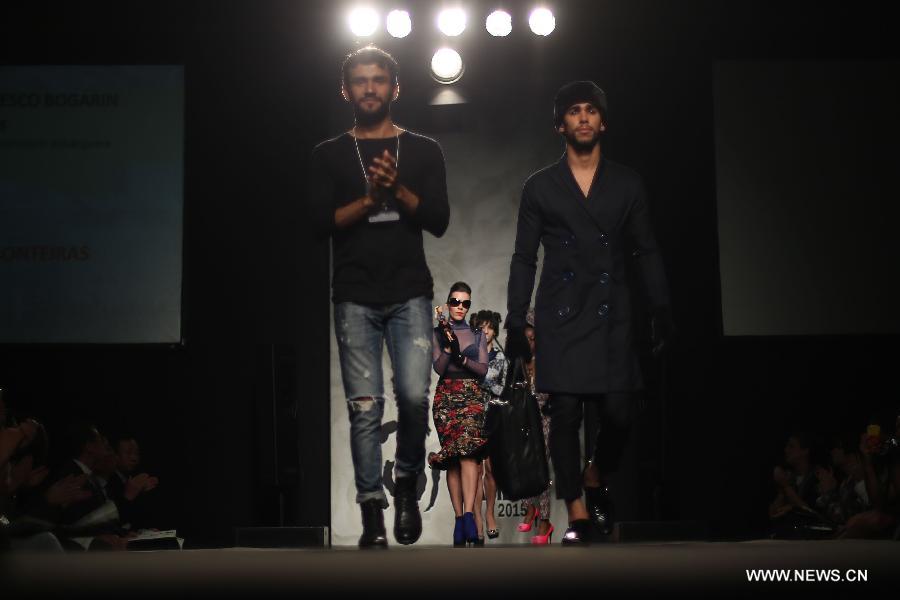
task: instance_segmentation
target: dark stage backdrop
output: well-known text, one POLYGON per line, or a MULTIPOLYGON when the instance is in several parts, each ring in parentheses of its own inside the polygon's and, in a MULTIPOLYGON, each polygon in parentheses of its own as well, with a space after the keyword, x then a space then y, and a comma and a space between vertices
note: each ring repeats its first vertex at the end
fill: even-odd
POLYGON ((900 313, 895 308, 898 286, 895 273, 900 244, 895 228, 899 215, 900 184, 895 173, 900 160, 900 116, 895 107, 900 88, 900 63, 893 61, 725 61, 715 64, 717 203, 723 325, 725 335, 819 335, 900 333, 900 313))
MULTIPOLYGON (((5 64, 183 64, 185 69, 184 345, 171 346, 0 346, 0 383, 15 411, 34 414, 56 426, 76 414, 88 414, 107 428, 139 431, 149 468, 161 477, 160 491, 173 496, 162 521, 179 529, 193 546, 232 544, 232 526, 279 524, 278 495, 286 497, 284 523, 329 524, 330 467, 321 450, 329 447, 328 246, 308 236, 301 199, 309 153, 315 143, 334 134, 327 117, 337 105, 338 60, 354 44, 344 27, 341 3, 274 0, 265 2, 64 3, 9 6, 0 25, 0 59, 5 64), (279 475, 271 457, 277 452, 292 453, 296 464, 279 475), (273 448, 273 418, 297 434, 273 448)), ((772 465, 790 428, 864 428, 866 421, 896 408, 897 335, 784 338, 721 338, 716 200, 713 64, 717 60, 867 59, 898 56, 895 26, 877 2, 861 2, 839 11, 825 11, 818 2, 640 2, 558 2, 557 33, 542 41, 525 32, 511 39, 487 41, 476 21, 462 41, 469 64, 462 86, 470 96, 482 138, 522 159, 495 192, 511 193, 516 179, 558 152, 551 132, 535 134, 545 146, 519 149, 517 128, 539 131, 550 118, 550 95, 560 81, 594 77, 610 94, 609 155, 643 173, 652 195, 654 217, 671 279, 679 338, 664 361, 647 365, 651 390, 638 439, 641 479, 648 482, 637 517, 707 519, 719 536, 758 535, 764 527, 772 465), (502 87, 495 73, 509 74, 502 87), (519 124, 515 116, 535 113, 519 124)), ((423 70, 438 40, 424 27, 404 43, 389 42, 403 65, 404 90, 397 117, 404 124, 445 139, 455 168, 467 168, 467 139, 451 108, 435 121, 425 107, 435 88, 423 70)), ((451 190, 477 199, 495 164, 484 160, 476 172, 451 172, 451 190)), ((457 213, 458 227, 481 217, 457 213)), ((482 219, 506 219, 492 208, 482 219)))

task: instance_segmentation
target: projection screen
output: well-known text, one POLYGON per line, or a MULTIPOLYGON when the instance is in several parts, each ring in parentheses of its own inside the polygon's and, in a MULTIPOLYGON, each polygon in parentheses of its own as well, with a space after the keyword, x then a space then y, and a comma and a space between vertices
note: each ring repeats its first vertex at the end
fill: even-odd
POLYGON ((184 78, 182 66, 0 66, 0 343, 178 343, 181 339, 184 78))

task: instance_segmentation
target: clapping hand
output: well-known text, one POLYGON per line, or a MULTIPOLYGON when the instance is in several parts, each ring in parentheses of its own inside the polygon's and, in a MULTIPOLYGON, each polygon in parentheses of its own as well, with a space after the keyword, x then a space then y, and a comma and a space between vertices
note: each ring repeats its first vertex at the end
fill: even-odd
POLYGON ((444 351, 454 356, 460 354, 460 348, 458 338, 454 338, 447 341, 447 345, 444 347, 444 351))
POLYGON ((89 489, 84 488, 88 475, 82 474, 80 475, 68 475, 62 478, 49 487, 45 495, 46 500, 48 504, 52 505, 65 507, 72 503, 85 500, 91 497, 92 493, 89 489))
POLYGON ((398 174, 396 158, 385 149, 381 156, 374 159, 373 164, 369 168, 369 178, 374 185, 383 190, 390 190, 395 186, 398 174))
POLYGON ((46 466, 40 466, 36 468, 33 465, 34 458, 30 455, 27 455, 13 465, 10 471, 8 490, 13 492, 24 486, 33 488, 41 484, 50 472, 46 466))
POLYGON ((129 500, 134 500, 140 494, 154 489, 158 484, 158 478, 151 476, 146 473, 142 473, 129 478, 125 485, 124 495, 129 500))

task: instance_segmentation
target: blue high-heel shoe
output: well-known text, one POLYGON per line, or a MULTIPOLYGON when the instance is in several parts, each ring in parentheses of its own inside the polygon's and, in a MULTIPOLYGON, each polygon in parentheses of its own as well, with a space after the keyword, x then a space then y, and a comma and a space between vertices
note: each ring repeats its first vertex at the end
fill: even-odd
POLYGON ((478 542, 478 529, 474 518, 474 514, 470 512, 466 512, 463 516, 463 524, 465 539, 465 543, 470 546, 475 546, 478 542))
POLYGON ((453 534, 453 547, 464 547, 466 544, 466 538, 464 528, 464 517, 455 517, 455 526, 453 534))

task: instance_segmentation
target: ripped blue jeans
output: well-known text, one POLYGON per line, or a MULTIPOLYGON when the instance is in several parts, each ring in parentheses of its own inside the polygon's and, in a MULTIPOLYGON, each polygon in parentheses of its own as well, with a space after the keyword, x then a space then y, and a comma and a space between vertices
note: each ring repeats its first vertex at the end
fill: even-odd
POLYGON ((424 468, 431 365, 432 325, 430 300, 424 297, 417 297, 403 303, 386 305, 364 305, 345 301, 334 306, 335 332, 338 345, 342 378, 349 412, 351 448, 358 504, 377 497, 386 508, 387 501, 382 482, 382 418, 384 410, 384 390, 382 368, 382 346, 386 344, 392 367, 394 395, 397 406, 396 459, 396 477, 417 476, 424 468), (357 400, 370 397, 375 400, 357 400))

